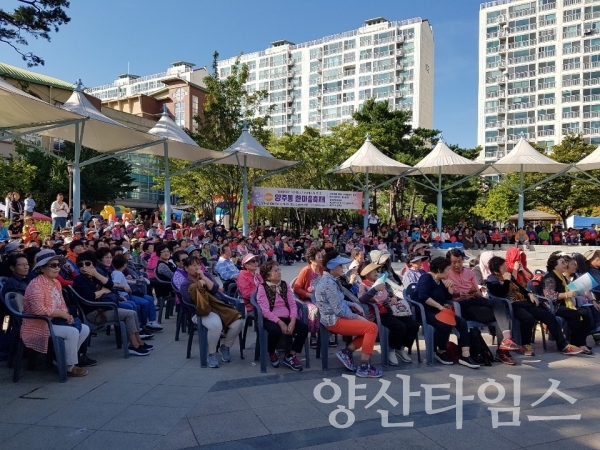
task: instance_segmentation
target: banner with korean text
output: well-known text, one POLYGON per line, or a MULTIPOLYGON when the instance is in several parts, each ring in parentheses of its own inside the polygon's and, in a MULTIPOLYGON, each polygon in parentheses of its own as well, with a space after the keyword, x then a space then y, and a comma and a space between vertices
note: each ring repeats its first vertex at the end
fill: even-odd
POLYGON ((304 208, 337 209, 358 209, 362 208, 363 192, 319 190, 260 187, 254 187, 252 191, 252 202, 254 207, 262 206, 281 207, 304 208))

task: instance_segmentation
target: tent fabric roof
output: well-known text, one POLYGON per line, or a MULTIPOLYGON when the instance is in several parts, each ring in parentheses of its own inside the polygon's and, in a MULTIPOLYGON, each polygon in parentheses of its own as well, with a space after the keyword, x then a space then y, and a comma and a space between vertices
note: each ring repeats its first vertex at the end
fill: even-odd
POLYGON ((421 172, 415 171, 410 175, 431 174, 439 174, 441 170, 441 175, 461 175, 466 176, 471 175, 484 168, 486 164, 470 160, 457 154, 453 151, 443 142, 439 141, 432 151, 413 167, 419 168, 421 172))
MULTIPOLYGON (((580 169, 585 171, 589 170, 593 170, 600 169, 600 145, 594 151, 577 163, 575 166, 580 169)), ((577 171, 577 169, 573 169, 570 171, 577 171)))
POLYGON ((278 170, 295 165, 299 162, 291 161, 277 159, 266 150, 250 133, 245 127, 239 138, 229 147, 223 151, 223 154, 231 154, 230 156, 220 160, 218 164, 235 165, 244 165, 249 168, 265 170, 269 171, 278 170))
MULTIPOLYGON (((90 118, 85 122, 82 145, 100 152, 108 152, 161 141, 158 137, 129 128, 105 116, 92 105, 82 92, 74 91, 63 107, 64 109, 90 118)), ((75 124, 45 131, 40 134, 73 142, 75 138, 75 124)))
POLYGON ((74 90, 75 85, 56 78, 37 73, 4 63, 0 63, 0 76, 9 77, 15 79, 58 88, 68 90, 74 90))
MULTIPOLYGON (((493 167, 502 173, 536 172, 539 173, 557 173, 568 168, 568 164, 559 163, 547 157, 536 150, 524 139, 520 139, 516 146, 505 156, 499 160, 493 163, 493 167)), ((491 167, 483 172, 483 174, 495 174, 498 172, 491 167)))
MULTIPOLYGON (((210 150, 201 147, 183 130, 174 122, 168 114, 163 114, 154 127, 147 132, 153 135, 162 138, 166 138, 168 143, 169 157, 175 158, 188 161, 198 161, 207 158, 218 159, 226 156, 221 152, 210 150)), ((148 154, 156 156, 164 156, 164 150, 163 145, 156 145, 139 150, 134 153, 144 154, 148 154)))
POLYGON ((13 86, 0 77, 0 101, 2 105, 2 114, 0 114, 0 127, 12 127, 20 125, 34 126, 38 126, 62 120, 84 119, 79 115, 59 108, 43 101, 13 86))
POLYGON ((366 173, 367 171, 371 174, 399 175, 408 171, 412 170, 412 167, 401 163, 385 155, 373 145, 368 136, 362 146, 355 153, 339 166, 331 171, 331 173, 366 173))
MULTIPOLYGON (((557 216, 553 214, 548 213, 535 209, 528 211, 523 212, 523 220, 528 221, 552 221, 556 220, 557 216)), ((508 221, 518 221, 518 214, 508 216, 508 221)))

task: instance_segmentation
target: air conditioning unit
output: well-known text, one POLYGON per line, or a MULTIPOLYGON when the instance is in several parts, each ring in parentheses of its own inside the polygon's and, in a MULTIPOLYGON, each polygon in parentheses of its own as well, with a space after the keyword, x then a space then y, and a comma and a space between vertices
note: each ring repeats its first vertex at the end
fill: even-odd
POLYGON ((584 34, 587 35, 588 35, 592 33, 592 29, 590 28, 585 28, 584 30, 584 34))

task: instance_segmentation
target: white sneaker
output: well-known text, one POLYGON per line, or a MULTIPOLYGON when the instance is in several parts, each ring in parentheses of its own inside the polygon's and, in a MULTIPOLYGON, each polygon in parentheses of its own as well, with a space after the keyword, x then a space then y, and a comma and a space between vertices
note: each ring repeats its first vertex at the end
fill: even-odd
POLYGON ((399 364, 398 360, 396 356, 396 353, 393 349, 389 351, 388 355, 388 359, 389 365, 393 366, 397 366, 399 364))
POLYGON ((411 363, 412 361, 411 357, 410 356, 404 348, 402 348, 400 349, 395 351, 395 352, 399 359, 406 363, 411 363))
POLYGON ((197 315, 193 315, 191 319, 194 324, 197 324, 198 320, 198 316, 197 315))

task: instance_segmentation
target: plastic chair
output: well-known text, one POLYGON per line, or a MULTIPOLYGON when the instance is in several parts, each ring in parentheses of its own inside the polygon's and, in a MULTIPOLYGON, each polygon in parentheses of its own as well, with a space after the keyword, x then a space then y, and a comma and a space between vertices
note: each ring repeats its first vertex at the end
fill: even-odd
MULTIPOLYGON (((208 330, 202 323, 202 317, 198 315, 196 327, 198 331, 200 356, 200 364, 202 368, 208 367, 208 330)), ((242 320, 245 315, 245 305, 238 299, 226 295, 221 292, 217 297, 223 302, 235 307, 242 316, 242 320)), ((188 349, 188 358, 190 357, 191 347, 191 343, 193 339, 194 327, 191 327, 189 332, 188 349)), ((239 335, 240 357, 241 359, 245 359, 243 354, 242 331, 239 335)))
POLYGON ((176 319, 176 326, 175 341, 179 341, 179 335, 180 331, 184 333, 186 332, 186 320, 185 313, 181 304, 182 300, 180 292, 178 288, 174 284, 171 280, 171 286, 176 298, 176 306, 175 306, 177 314, 176 319))
MULTIPOLYGON (((255 347, 255 361, 260 360, 261 369, 261 373, 266 373, 268 353, 267 351, 267 340, 268 334, 264 328, 264 318, 262 314, 262 311, 256 300, 257 291, 252 294, 251 303, 254 307, 254 311, 256 324, 257 337, 255 347)), ((296 299, 296 305, 298 310, 301 311, 301 320, 308 326, 308 307, 302 302, 296 299)), ((309 351, 310 347, 309 342, 309 336, 308 334, 303 347, 306 361, 306 367, 310 369, 310 360, 309 351)))
MULTIPOLYGON (((485 323, 473 320, 466 320, 468 328, 482 328, 487 327, 489 332, 492 337, 492 344, 493 346, 496 335, 491 332, 491 327, 494 327, 497 335, 498 332, 497 325, 496 321, 485 323)), ((452 306, 453 305, 456 316, 462 317, 462 313, 461 309, 460 302, 455 301, 451 301, 452 306)), ((509 320, 513 322, 514 318, 512 311, 512 307, 509 300, 504 299, 500 299, 500 300, 508 302, 510 313, 509 320)))
POLYGON ((4 302, 12 315, 15 319, 14 323, 17 341, 17 345, 13 355, 13 382, 17 382, 20 378, 21 362, 25 346, 20 336, 20 332, 23 319, 38 320, 46 323, 50 333, 50 341, 53 348, 59 376, 59 380, 62 384, 67 381, 66 359, 64 340, 56 336, 54 333, 51 320, 49 317, 23 313, 23 303, 24 299, 22 295, 17 293, 7 293, 4 299, 4 302))
POLYGON ((162 324, 163 311, 166 305, 166 308, 164 314, 165 320, 171 317, 175 303, 175 299, 170 279, 169 281, 160 279, 157 274, 156 269, 154 269, 155 281, 164 288, 168 288, 170 294, 164 295, 156 295, 158 303, 158 309, 159 307, 157 322, 162 324))
MULTIPOLYGON (((414 313, 416 319, 420 319, 423 337, 424 335, 427 366, 428 365, 433 365, 435 349, 435 328, 427 322, 424 305, 414 300, 413 297, 416 291, 416 284, 414 282, 405 288, 403 295, 404 299, 406 300, 415 308, 414 313)), ((417 340, 417 354, 419 363, 422 361, 421 358, 418 338, 417 340)))
POLYGON ((90 331, 96 331, 103 327, 107 327, 107 333, 110 326, 114 326, 117 349, 123 349, 125 359, 129 358, 128 339, 125 322, 119 319, 118 308, 117 304, 110 302, 92 302, 85 299, 79 295, 72 286, 69 286, 69 290, 72 297, 80 306, 87 306, 96 309, 113 310, 116 319, 108 321, 101 325, 97 325, 90 322, 84 314, 83 317, 83 321, 90 329, 90 331))

